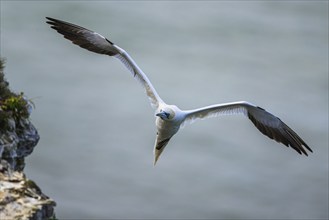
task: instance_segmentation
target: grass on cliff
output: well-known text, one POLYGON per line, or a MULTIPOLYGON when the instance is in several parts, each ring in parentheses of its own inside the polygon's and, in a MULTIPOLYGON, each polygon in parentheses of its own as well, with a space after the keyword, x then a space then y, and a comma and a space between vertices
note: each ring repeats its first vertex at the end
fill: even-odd
POLYGON ((9 87, 9 83, 5 80, 4 73, 4 61, 1 57, 0 60, 0 131, 7 128, 9 118, 13 118, 16 122, 22 118, 28 118, 29 116, 28 107, 27 109, 28 104, 26 100, 24 99, 23 94, 24 93, 17 94, 10 91, 9 87))

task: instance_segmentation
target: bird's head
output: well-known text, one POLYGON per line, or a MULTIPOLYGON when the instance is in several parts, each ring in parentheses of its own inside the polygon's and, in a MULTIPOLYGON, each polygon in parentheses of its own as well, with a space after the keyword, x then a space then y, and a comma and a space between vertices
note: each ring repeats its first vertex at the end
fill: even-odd
POLYGON ((171 120, 175 117, 175 113, 174 110, 170 109, 172 108, 165 107, 165 108, 160 109, 160 111, 155 115, 161 118, 163 120, 167 121, 171 120))

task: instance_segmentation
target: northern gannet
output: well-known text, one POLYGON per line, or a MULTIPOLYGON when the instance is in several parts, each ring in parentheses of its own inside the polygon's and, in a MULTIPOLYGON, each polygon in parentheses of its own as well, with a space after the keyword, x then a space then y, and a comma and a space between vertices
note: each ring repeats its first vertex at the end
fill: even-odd
POLYGON ((193 122, 197 119, 215 117, 230 114, 242 114, 248 117, 260 132, 272 139, 289 147, 290 146, 300 154, 308 155, 305 148, 312 153, 311 148, 289 127, 277 117, 268 112, 262 108, 245 101, 217 104, 191 110, 181 110, 175 105, 168 105, 162 100, 145 74, 138 66, 126 51, 101 35, 95 32, 74 24, 48 17, 45 17, 48 19, 47 23, 65 38, 71 41, 75 44, 83 48, 93 52, 116 57, 123 63, 132 74, 143 86, 150 101, 152 106, 155 110, 157 133, 154 148, 154 166, 159 158, 159 157, 170 140, 179 130, 182 126, 188 122, 193 122))

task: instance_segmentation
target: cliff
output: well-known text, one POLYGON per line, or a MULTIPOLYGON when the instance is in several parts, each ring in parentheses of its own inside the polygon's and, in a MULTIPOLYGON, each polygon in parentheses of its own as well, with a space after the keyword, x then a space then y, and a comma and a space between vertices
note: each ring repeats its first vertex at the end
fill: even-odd
POLYGON ((29 118, 31 112, 34 106, 33 102, 27 99, 23 93, 17 94, 10 91, 9 84, 4 77, 4 62, 0 57, 0 219, 55 219, 54 210, 56 203, 44 194, 38 186, 33 181, 28 179, 24 173, 25 161, 25 157, 32 153, 40 138, 37 130, 31 122, 29 118))

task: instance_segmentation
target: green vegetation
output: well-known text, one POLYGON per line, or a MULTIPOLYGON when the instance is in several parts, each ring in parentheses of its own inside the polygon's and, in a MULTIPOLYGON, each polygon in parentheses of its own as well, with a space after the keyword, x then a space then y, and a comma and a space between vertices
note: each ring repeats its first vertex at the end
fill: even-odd
POLYGON ((3 71, 4 67, 4 62, 0 57, 0 129, 4 129, 8 128, 8 120, 9 118, 13 118, 16 122, 20 120, 21 119, 27 118, 29 117, 28 106, 28 102, 24 99, 23 94, 23 93, 18 94, 12 93, 9 89, 9 83, 4 79, 4 75, 3 71))
POLYGON ((0 99, 0 111, 4 111, 15 119, 15 121, 20 119, 23 118, 28 118, 29 114, 27 108, 28 103, 26 101, 23 97, 23 93, 22 93, 18 95, 14 95, 3 100, 0 99))

